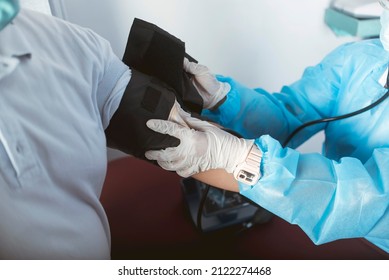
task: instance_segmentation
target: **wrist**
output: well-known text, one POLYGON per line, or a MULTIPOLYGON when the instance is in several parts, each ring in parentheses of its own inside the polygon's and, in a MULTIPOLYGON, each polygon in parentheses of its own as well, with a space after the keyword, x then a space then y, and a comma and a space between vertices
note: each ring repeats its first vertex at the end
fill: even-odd
POLYGON ((226 101, 227 97, 228 96, 224 96, 220 101, 217 101, 219 102, 208 110, 214 111, 216 110, 226 101))
POLYGON ((249 185, 255 185, 258 181, 261 176, 260 170, 260 166, 262 158, 262 153, 260 149, 253 143, 244 160, 238 164, 236 166, 233 172, 234 177, 236 180, 249 185))
POLYGON ((218 109, 226 100, 227 99, 227 95, 231 90, 231 86, 229 83, 225 82, 220 82, 219 80, 220 85, 219 90, 214 94, 213 98, 206 107, 205 109, 210 109, 208 110, 214 111, 218 109))
POLYGON ((170 112, 168 117, 168 121, 171 121, 180 124, 180 125, 188 127, 184 119, 190 117, 190 114, 183 110, 177 100, 175 100, 175 102, 170 112))

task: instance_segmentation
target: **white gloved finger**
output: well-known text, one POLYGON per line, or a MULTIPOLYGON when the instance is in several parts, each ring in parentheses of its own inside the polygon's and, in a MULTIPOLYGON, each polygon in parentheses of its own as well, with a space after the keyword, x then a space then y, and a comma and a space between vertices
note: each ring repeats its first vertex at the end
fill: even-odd
POLYGON ((186 167, 185 158, 181 157, 179 160, 175 161, 158 161, 158 163, 163 169, 171 171, 176 171, 187 168, 186 167))
POLYGON ((170 171, 176 171, 177 169, 176 164, 175 166, 174 162, 164 161, 158 161, 159 166, 165 170, 170 171))
POLYGON ((163 151, 147 151, 144 155, 150 160, 156 160, 161 168, 165 170, 172 171, 176 171, 178 175, 185 178, 190 176, 198 172, 195 171, 195 167, 188 166, 187 158, 182 155, 176 155, 180 153, 169 153, 169 151, 161 150, 163 151))
POLYGON ((184 61, 184 70, 189 73, 193 74, 194 76, 192 80, 194 86, 197 90, 201 96, 203 100, 205 109, 210 109, 217 105, 227 94, 231 90, 231 86, 227 83, 221 82, 217 80, 216 76, 209 71, 208 67, 203 65, 192 62, 185 58, 184 61))
POLYGON ((176 146, 178 147, 171 147, 161 150, 150 150, 146 152, 145 153, 145 157, 150 160, 156 160, 159 164, 164 163, 167 167, 171 166, 175 166, 175 168, 177 168, 184 165, 185 160, 186 158, 184 154, 182 153, 184 152, 180 146, 176 146))
POLYGON ((189 117, 190 115, 189 113, 183 110, 177 100, 175 100, 175 102, 169 114, 168 120, 179 124, 185 126, 187 126, 184 120, 185 117, 189 117))
POLYGON ((171 154, 169 155, 176 155, 175 150, 173 150, 177 147, 168 147, 168 148, 161 150, 150 150, 145 152, 145 157, 150 160, 163 161, 161 162, 169 161, 171 158, 172 157, 167 155, 171 154))
POLYGON ((186 149, 182 147, 178 146, 176 147, 169 147, 165 149, 161 150, 150 150, 145 153, 145 157, 150 160, 154 160, 158 162, 158 163, 163 169, 171 171, 176 171, 185 168, 187 164, 187 160, 186 149))
POLYGON ((196 166, 191 166, 193 167, 188 167, 184 169, 180 170, 177 170, 176 173, 180 176, 186 178, 198 173, 200 172, 198 171, 196 166))
POLYGON ((159 119, 151 119, 146 122, 147 127, 156 132, 164 134, 169 134, 167 135, 173 136, 180 139, 180 133, 183 129, 183 125, 177 124, 173 122, 159 119))
POLYGON ((206 121, 201 120, 196 118, 190 117, 186 117, 188 118, 184 118, 184 119, 186 123, 189 127, 198 131, 206 131, 207 129, 215 127, 215 126, 210 123, 206 121))
POLYGON ((196 76, 198 75, 202 75, 208 73, 209 73, 209 71, 208 67, 205 66, 194 62, 190 62, 187 58, 184 58, 184 63, 183 67, 184 71, 185 71, 196 76))

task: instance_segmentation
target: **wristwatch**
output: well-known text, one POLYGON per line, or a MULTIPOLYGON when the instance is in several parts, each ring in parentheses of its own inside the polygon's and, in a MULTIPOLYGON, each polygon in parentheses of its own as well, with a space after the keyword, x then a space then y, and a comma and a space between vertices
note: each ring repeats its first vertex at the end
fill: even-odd
POLYGON ((233 174, 234 174, 235 179, 246 184, 253 185, 257 183, 260 177, 260 165, 262 157, 262 153, 259 149, 254 143, 249 153, 244 162, 238 165, 235 169, 233 174))

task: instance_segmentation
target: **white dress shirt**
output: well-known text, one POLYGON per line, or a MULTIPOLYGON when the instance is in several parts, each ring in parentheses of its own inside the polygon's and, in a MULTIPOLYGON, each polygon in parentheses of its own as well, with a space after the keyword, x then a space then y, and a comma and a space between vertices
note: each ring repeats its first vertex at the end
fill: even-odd
POLYGON ((110 237, 108 221, 99 199, 106 172, 106 143, 104 131, 118 106, 131 75, 129 69, 114 55, 108 42, 89 30, 37 12, 22 10, 13 22, 0 31, 0 259, 110 259, 110 237))

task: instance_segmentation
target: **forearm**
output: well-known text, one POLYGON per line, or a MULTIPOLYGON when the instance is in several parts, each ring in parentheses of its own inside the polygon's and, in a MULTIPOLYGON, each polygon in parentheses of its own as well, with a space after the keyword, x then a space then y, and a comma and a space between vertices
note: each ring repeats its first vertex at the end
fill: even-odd
MULTIPOLYGON (((330 81, 320 82, 322 80, 321 75, 322 71, 320 66, 309 68, 301 79, 289 86, 285 86, 279 93, 272 94, 262 89, 252 89, 240 84, 233 79, 226 77, 218 77, 219 80, 230 84, 231 88, 224 103, 219 106, 216 110, 202 110, 202 116, 226 128, 234 131, 244 138, 249 139, 254 139, 264 135, 269 135, 283 143, 293 131, 304 123, 331 115, 331 112, 334 105, 330 103, 336 100, 337 92, 337 85, 330 81), (312 86, 312 80, 316 81, 312 86)), ((323 129, 324 125, 317 125, 308 127, 296 135, 288 146, 294 147, 298 146, 320 130, 323 129)), ((333 80, 338 80, 335 76, 333 80)))
POLYGON ((239 192, 238 182, 234 178, 233 174, 229 173, 222 169, 213 169, 215 170, 210 170, 203 172, 198 173, 192 176, 194 178, 202 182, 218 188, 226 190, 235 192, 239 192))
POLYGON ((232 130, 237 133, 242 137, 248 139, 253 139, 265 134, 268 134, 277 139, 281 139, 286 138, 288 124, 281 104, 270 94, 265 91, 259 92, 253 89, 245 87, 234 80, 229 78, 223 78, 222 80, 230 84, 231 89, 227 96, 226 101, 215 110, 203 110, 202 115, 210 120, 219 124, 228 129, 232 130), (268 125, 271 121, 271 126, 268 125))
POLYGON ((290 223, 299 225, 316 244, 320 244, 343 238, 373 237, 387 240, 389 236, 387 228, 389 217, 387 209, 389 201, 388 190, 389 175, 381 170, 387 170, 389 165, 387 158, 389 154, 389 149, 379 149, 364 166, 358 159, 350 157, 344 158, 338 162, 333 161, 320 154, 302 154, 295 150, 282 148, 277 141, 268 137, 262 137, 256 142, 264 153, 261 172, 262 176, 258 183, 253 186, 240 185, 240 193, 259 205, 290 223))

